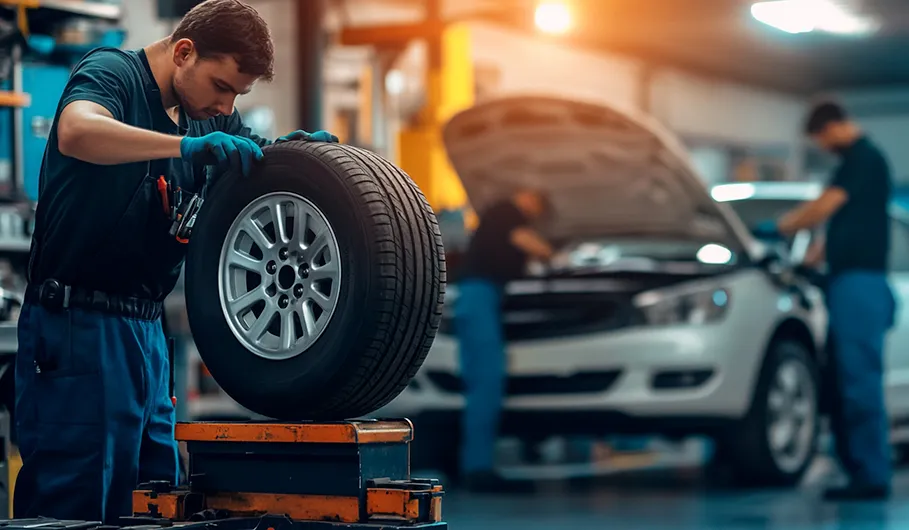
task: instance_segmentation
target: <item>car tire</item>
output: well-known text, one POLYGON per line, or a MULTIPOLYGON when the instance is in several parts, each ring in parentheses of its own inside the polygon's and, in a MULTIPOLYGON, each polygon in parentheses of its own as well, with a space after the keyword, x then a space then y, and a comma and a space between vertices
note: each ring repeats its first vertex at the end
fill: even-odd
POLYGON ((718 451, 731 465, 737 481, 747 486, 792 486, 798 484, 813 461, 817 448, 819 432, 819 382, 818 369, 807 348, 799 342, 783 339, 771 344, 759 377, 748 415, 718 440, 718 451))
POLYGON ((331 421, 363 417, 390 402, 403 390, 422 365, 439 326, 447 272, 437 219, 422 193, 406 173, 372 152, 343 144, 285 142, 263 148, 265 157, 250 179, 227 173, 212 186, 195 222, 186 260, 186 300, 188 320, 201 358, 220 387, 240 405, 260 415, 281 420, 331 421), (276 231, 283 225, 285 237, 279 243, 276 231))

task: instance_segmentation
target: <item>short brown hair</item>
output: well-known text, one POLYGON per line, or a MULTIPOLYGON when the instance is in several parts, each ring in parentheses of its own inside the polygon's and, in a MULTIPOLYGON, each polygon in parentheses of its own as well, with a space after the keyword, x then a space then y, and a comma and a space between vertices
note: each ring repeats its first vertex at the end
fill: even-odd
POLYGON ((192 40, 201 59, 227 55, 234 57, 238 64, 240 72, 257 76, 267 81, 273 80, 274 72, 274 47, 268 26, 255 9, 239 0, 205 0, 194 7, 184 16, 171 36, 171 43, 186 38, 192 40))

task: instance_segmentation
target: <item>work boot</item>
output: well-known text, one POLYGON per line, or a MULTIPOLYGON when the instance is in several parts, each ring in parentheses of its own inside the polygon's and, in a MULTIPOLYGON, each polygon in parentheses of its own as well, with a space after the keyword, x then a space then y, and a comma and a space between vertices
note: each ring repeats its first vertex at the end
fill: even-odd
POLYGON ((885 500, 889 498, 890 494, 890 488, 886 486, 878 486, 855 484, 854 483, 841 487, 828 488, 824 493, 824 499, 831 501, 870 501, 885 500))
POLYGON ((490 470, 488 471, 479 471, 467 473, 463 478, 462 483, 463 488, 472 493, 529 493, 533 491, 533 483, 508 480, 494 471, 490 470))

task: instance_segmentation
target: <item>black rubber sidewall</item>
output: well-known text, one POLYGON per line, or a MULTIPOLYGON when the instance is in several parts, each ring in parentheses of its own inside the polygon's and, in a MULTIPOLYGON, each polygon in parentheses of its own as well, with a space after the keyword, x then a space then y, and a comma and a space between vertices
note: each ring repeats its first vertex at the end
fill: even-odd
POLYGON ((805 347, 797 341, 779 340, 770 345, 755 392, 751 410, 746 419, 736 428, 727 443, 731 443, 730 454, 734 455, 735 464, 742 479, 750 485, 792 486, 797 484, 815 458, 820 417, 818 410, 820 391, 818 370, 816 364, 805 347), (816 412, 812 446, 805 462, 795 472, 787 472, 778 467, 772 455, 767 434, 768 411, 767 406, 769 388, 779 366, 788 359, 796 360, 804 365, 813 379, 816 412))
POLYGON ((268 147, 262 166, 251 179, 228 175, 212 189, 196 222, 187 258, 187 308, 191 328, 203 361, 219 384, 232 398, 258 413, 269 416, 278 416, 277 410, 287 410, 288 403, 273 405, 274 396, 285 396, 298 402, 317 401, 329 389, 341 386, 345 376, 354 372, 357 364, 357 352, 365 349, 377 324, 372 308, 373 298, 371 291, 377 261, 375 244, 376 234, 364 205, 358 201, 337 163, 326 162, 310 149, 298 149, 292 144, 268 147), (247 350, 234 336, 222 311, 218 284, 220 253, 230 226, 242 210, 256 198, 275 191, 291 192, 306 198, 322 211, 337 238, 342 272, 339 298, 328 327, 310 348, 294 358, 278 361, 264 359, 247 350))

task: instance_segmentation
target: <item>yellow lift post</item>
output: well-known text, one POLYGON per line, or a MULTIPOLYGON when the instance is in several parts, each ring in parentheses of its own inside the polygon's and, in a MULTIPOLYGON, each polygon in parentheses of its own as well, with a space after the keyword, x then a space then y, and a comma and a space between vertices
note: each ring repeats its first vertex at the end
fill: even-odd
POLYGON ((467 198, 459 178, 451 166, 445 153, 441 136, 442 127, 452 115, 474 104, 474 78, 469 27, 461 23, 443 21, 440 12, 440 0, 428 0, 425 21, 411 24, 353 27, 344 27, 340 34, 340 44, 353 46, 372 45, 379 49, 403 50, 409 42, 419 39, 426 41, 429 55, 426 82, 426 103, 415 120, 402 129, 398 138, 397 162, 414 180, 426 195, 432 207, 438 211, 464 208, 467 198))

